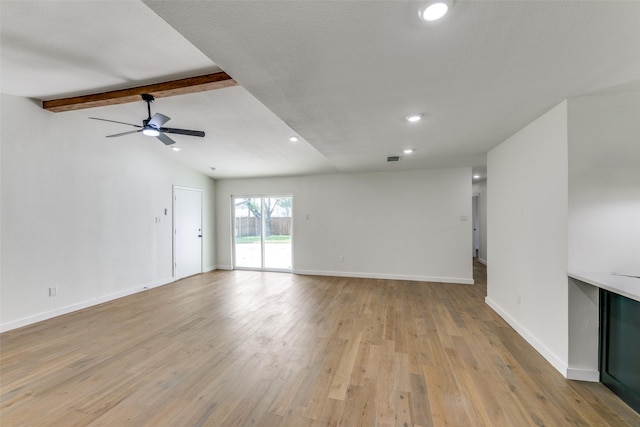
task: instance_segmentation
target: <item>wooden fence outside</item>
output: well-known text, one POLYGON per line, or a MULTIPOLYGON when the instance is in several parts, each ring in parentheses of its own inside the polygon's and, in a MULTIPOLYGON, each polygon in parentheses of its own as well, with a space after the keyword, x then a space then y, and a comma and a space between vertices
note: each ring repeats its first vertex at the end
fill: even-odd
MULTIPOLYGON (((255 217, 235 217, 235 237, 256 236, 260 236, 260 220, 255 217)), ((268 235, 291 235, 291 217, 271 217, 269 223, 268 235)))

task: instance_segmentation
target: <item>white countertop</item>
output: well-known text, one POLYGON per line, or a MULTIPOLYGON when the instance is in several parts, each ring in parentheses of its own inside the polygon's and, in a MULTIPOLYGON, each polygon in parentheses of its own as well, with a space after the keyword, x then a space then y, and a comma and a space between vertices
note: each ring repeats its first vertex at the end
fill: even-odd
POLYGON ((640 302, 640 278, 631 277, 607 273, 573 272, 569 272, 568 276, 572 278, 615 293, 640 302))

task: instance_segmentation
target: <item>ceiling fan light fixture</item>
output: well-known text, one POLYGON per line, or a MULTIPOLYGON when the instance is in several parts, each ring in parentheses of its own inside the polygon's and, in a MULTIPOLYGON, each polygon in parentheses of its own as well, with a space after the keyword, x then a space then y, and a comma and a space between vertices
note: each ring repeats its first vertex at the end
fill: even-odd
POLYGON ((156 129, 148 127, 142 130, 142 133, 147 136, 159 136, 160 134, 160 132, 156 129))
POLYGON ((441 19, 447 13, 449 8, 447 4, 443 2, 433 2, 428 5, 420 10, 420 16, 422 20, 429 22, 435 21, 441 19))

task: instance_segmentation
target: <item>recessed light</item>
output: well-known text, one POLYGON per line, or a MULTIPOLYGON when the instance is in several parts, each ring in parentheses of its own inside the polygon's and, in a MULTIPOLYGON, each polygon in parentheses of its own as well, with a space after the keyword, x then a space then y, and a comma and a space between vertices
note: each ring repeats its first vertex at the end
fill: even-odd
POLYGON ((414 150, 412 149, 406 149, 402 151, 405 153, 403 154, 410 154, 414 152, 414 150))
POLYGON ((171 148, 175 151, 179 151, 182 150, 178 147, 173 147, 171 148))
POLYGON ((289 139, 290 142, 297 142, 299 140, 298 137, 294 136, 291 136, 289 139))
POLYGON ((473 175, 474 180, 475 179, 479 179, 480 177, 480 175, 473 175))
POLYGON ((442 18, 448 11, 448 5, 443 2, 435 2, 430 4, 426 7, 420 11, 420 16, 423 20, 428 22, 435 21, 442 18))
POLYGON ((420 121, 423 117, 423 114, 414 114, 406 117, 407 121, 411 122, 413 122, 411 123, 420 121))

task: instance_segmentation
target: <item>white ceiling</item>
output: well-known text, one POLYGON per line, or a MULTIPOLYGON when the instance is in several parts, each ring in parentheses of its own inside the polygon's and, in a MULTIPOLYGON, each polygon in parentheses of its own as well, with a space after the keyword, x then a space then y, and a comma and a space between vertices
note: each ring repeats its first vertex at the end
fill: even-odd
MULTIPOLYGON (((173 118, 167 126, 205 130, 205 139, 175 136, 182 149, 175 158, 216 178, 469 166, 481 172, 485 165, 485 153, 565 98, 640 81, 640 1, 614 1, 455 1, 443 21, 428 24, 418 19, 418 10, 425 2, 401 1, 64 1, 0 1, 1 91, 9 94, 44 99, 104 91, 208 73, 222 68, 243 86, 156 100, 152 108, 173 118), (404 147, 417 150, 397 163, 387 164, 386 156, 402 153, 404 147), (426 114, 423 122, 408 124, 404 116, 415 112, 426 114), (297 144, 287 140, 293 133, 303 137, 297 144)), ((137 123, 147 116, 144 103, 87 109, 86 115, 137 123)), ((118 124, 95 122, 96 131, 107 134, 128 130, 118 124)))

